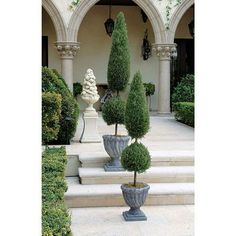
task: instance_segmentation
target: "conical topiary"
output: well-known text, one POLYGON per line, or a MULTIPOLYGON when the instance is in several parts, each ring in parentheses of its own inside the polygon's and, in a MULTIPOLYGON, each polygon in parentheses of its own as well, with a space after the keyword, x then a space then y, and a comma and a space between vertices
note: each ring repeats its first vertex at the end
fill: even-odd
POLYGON ((126 107, 125 120, 126 130, 127 128, 128 132, 132 139, 135 139, 135 142, 126 148, 123 152, 121 158, 121 163, 124 169, 130 171, 134 171, 134 181, 133 186, 137 187, 136 182, 136 176, 137 172, 142 173, 150 167, 150 155, 147 148, 142 144, 138 143, 138 139, 143 137, 148 132, 149 128, 149 114, 145 96, 145 91, 140 72, 137 72, 134 76, 133 80, 131 84, 130 91, 128 98, 126 107))
POLYGON ((127 87, 130 75, 130 56, 128 44, 128 38, 125 20, 124 14, 121 11, 117 16, 113 33, 112 34, 112 45, 108 65, 108 70, 107 74, 108 86, 113 92, 116 92, 117 99, 111 99, 107 101, 104 105, 102 109, 102 113, 104 120, 108 125, 115 124, 115 133, 116 137, 117 135, 118 124, 124 124, 125 107, 125 103, 119 98, 119 92, 124 90, 127 87))
POLYGON ((145 90, 142 80, 141 73, 137 72, 134 76, 131 86, 128 98, 126 107, 125 120, 125 124, 129 134, 130 135, 132 139, 136 139, 141 138, 148 132, 149 128, 149 113, 147 103, 146 101, 145 90))
POLYGON ((119 95, 119 91, 120 91, 124 90, 127 86, 130 75, 130 56, 128 42, 128 38, 127 31, 124 14, 121 11, 117 16, 113 33, 112 34, 112 46, 110 55, 109 59, 107 76, 108 80, 108 84, 109 88, 113 91, 116 91, 119 95))

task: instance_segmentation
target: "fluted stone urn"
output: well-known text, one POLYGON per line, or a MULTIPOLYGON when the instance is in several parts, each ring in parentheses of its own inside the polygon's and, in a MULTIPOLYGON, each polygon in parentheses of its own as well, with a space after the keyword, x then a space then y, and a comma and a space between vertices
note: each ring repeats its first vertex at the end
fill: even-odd
POLYGON ((126 203, 130 208, 130 210, 128 211, 123 212, 123 216, 126 221, 146 221, 147 219, 146 215, 140 209, 140 208, 144 203, 147 197, 150 187, 149 185, 144 183, 144 187, 140 188, 131 187, 127 184, 122 184, 121 187, 124 199, 126 203))
POLYGON ((102 135, 103 139, 104 147, 108 155, 110 156, 111 160, 107 163, 104 166, 104 170, 107 171, 124 171, 120 161, 120 157, 122 153, 122 152, 127 146, 129 142, 130 138, 130 136, 124 136, 106 135, 102 135))

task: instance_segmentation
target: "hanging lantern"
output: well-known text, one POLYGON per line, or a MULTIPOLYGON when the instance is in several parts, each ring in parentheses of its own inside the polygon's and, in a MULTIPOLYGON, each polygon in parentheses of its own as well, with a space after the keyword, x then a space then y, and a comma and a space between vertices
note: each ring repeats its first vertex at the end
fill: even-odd
POLYGON ((110 0, 109 9, 109 17, 104 24, 105 26, 106 32, 111 38, 112 33, 114 29, 114 22, 111 18, 111 2, 110 0))
POLYGON ((151 55, 151 46, 149 41, 148 40, 148 31, 146 28, 145 34, 143 39, 142 52, 143 60, 148 60, 148 59, 151 55))

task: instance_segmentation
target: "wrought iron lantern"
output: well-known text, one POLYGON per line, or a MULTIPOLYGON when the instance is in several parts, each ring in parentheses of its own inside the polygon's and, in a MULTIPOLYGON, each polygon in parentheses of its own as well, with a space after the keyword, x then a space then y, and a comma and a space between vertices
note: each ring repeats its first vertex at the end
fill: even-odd
POLYGON ((112 33, 114 29, 114 22, 112 18, 111 17, 111 0, 110 0, 109 9, 109 17, 104 24, 105 26, 106 32, 111 38, 112 33))
POLYGON ((149 41, 148 40, 148 31, 146 28, 145 34, 143 39, 142 52, 143 60, 147 60, 151 55, 151 45, 149 41))

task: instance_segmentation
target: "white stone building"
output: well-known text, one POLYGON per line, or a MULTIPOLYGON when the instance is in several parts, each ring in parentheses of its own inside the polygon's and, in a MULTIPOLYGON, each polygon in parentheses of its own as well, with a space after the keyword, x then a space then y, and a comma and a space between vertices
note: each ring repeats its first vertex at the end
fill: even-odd
MULTIPOLYGON (((110 0, 80 0, 78 5, 74 9, 70 9, 71 0, 42 0, 42 37, 43 35, 42 53, 43 65, 48 67, 57 69, 61 74, 72 90, 73 82, 78 82, 82 83, 87 68, 92 68, 97 79, 97 84, 101 96, 107 83, 107 67, 111 44, 111 39, 105 31, 104 23, 109 17, 109 8, 113 21, 120 11, 124 12, 127 26, 131 55, 131 76, 130 81, 137 70, 141 71, 144 82, 149 82, 154 83, 156 87, 156 91, 152 98, 152 110, 162 113, 170 113, 170 94, 171 88, 176 82, 177 77, 189 73, 194 73, 194 41, 189 29, 189 25, 194 18, 194 0, 110 0), (148 39, 152 47, 151 57, 144 61, 142 54, 142 47, 145 29, 148 29, 148 39), (172 54, 175 50, 177 44, 178 57, 173 70, 172 54), (142 17, 141 8, 149 18, 145 23, 142 17)), ((83 110, 83 103, 80 104, 83 110)), ((128 92, 124 92, 125 97, 128 92)))

